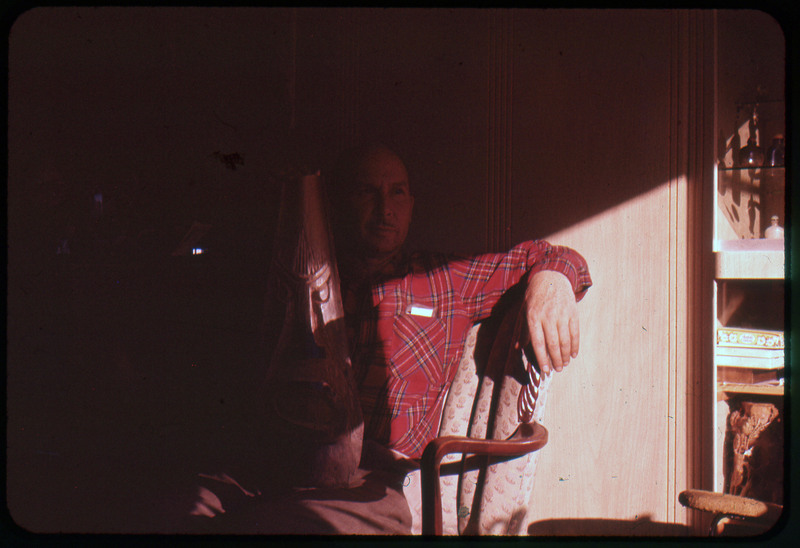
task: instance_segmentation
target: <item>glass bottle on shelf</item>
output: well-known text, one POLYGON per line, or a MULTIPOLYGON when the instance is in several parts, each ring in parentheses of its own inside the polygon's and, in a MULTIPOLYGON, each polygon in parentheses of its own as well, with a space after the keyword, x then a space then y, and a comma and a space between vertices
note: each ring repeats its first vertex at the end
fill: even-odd
POLYGON ((753 113, 749 121, 749 135, 747 144, 739 150, 738 160, 739 166, 748 168, 761 167, 764 163, 764 152, 760 144, 760 139, 758 122, 757 105, 753 109, 753 113))
POLYGON ((772 146, 768 149, 766 165, 773 167, 784 167, 785 147, 784 137, 782 134, 778 134, 773 137, 772 146))
POLYGON ((771 225, 765 231, 765 238, 770 239, 784 239, 784 229, 778 225, 779 218, 776 214, 771 217, 771 225))

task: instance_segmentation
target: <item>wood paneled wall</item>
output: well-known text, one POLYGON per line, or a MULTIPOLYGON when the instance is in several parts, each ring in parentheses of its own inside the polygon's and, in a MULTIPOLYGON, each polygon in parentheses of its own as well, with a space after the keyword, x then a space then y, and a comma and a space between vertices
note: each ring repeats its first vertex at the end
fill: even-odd
MULTIPOLYGON (((709 485, 710 468, 708 339, 702 314, 709 309, 709 226, 704 216, 713 174, 713 123, 714 27, 712 14, 668 12, 593 13, 573 17, 562 14, 525 14, 534 42, 515 70, 515 90, 528 89, 528 96, 517 100, 532 106, 515 109, 517 123, 533 130, 515 132, 515 179, 533 182, 515 187, 514 234, 545 231, 549 240, 579 249, 589 262, 595 285, 581 305, 582 337, 581 357, 553 382, 545 423, 552 431, 550 446, 542 455, 529 511, 531 534, 583 534, 662 535, 684 533, 671 525, 691 522, 676 500, 679 492, 688 486, 709 485), (552 210, 582 211, 613 196, 614 205, 562 228, 539 216, 552 210), (525 151, 551 150, 547 161, 525 151), (555 82, 561 93, 554 96, 547 84, 555 82), (559 53, 548 57, 538 53, 549 48, 559 53), (559 29, 544 34, 532 32, 539 29, 559 29)), ((522 22, 514 28, 522 36, 522 22)))

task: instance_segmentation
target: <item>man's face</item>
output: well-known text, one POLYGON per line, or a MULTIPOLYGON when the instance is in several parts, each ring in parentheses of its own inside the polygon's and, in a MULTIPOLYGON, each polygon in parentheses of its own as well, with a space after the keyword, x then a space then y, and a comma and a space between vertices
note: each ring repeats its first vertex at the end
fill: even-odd
POLYGON ((353 223, 360 246, 369 257, 391 256, 400 249, 406 238, 410 224, 414 200, 410 193, 407 171, 401 160, 388 150, 379 150, 373 152, 364 158, 356 171, 353 189, 349 200, 354 214, 353 223))

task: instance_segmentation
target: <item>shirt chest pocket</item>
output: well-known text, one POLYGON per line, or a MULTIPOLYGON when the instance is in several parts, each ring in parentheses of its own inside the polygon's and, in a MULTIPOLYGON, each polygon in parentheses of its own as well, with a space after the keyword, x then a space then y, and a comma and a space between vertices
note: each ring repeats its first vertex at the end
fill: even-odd
POLYGON ((407 381, 412 385, 440 385, 446 377, 444 369, 446 340, 446 326, 444 321, 437 317, 435 307, 422 303, 409 304, 401 314, 395 317, 393 328, 393 337, 391 367, 393 375, 407 381))

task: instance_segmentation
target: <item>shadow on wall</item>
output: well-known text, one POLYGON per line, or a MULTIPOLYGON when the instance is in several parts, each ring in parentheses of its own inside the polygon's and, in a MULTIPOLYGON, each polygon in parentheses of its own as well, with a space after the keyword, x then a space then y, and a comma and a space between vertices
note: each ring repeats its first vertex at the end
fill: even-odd
POLYGON ((528 534, 532 536, 667 536, 687 536, 691 533, 687 525, 652 521, 650 514, 645 514, 633 520, 621 520, 594 518, 574 519, 555 519, 543 520, 531 523, 528 527, 528 534))

